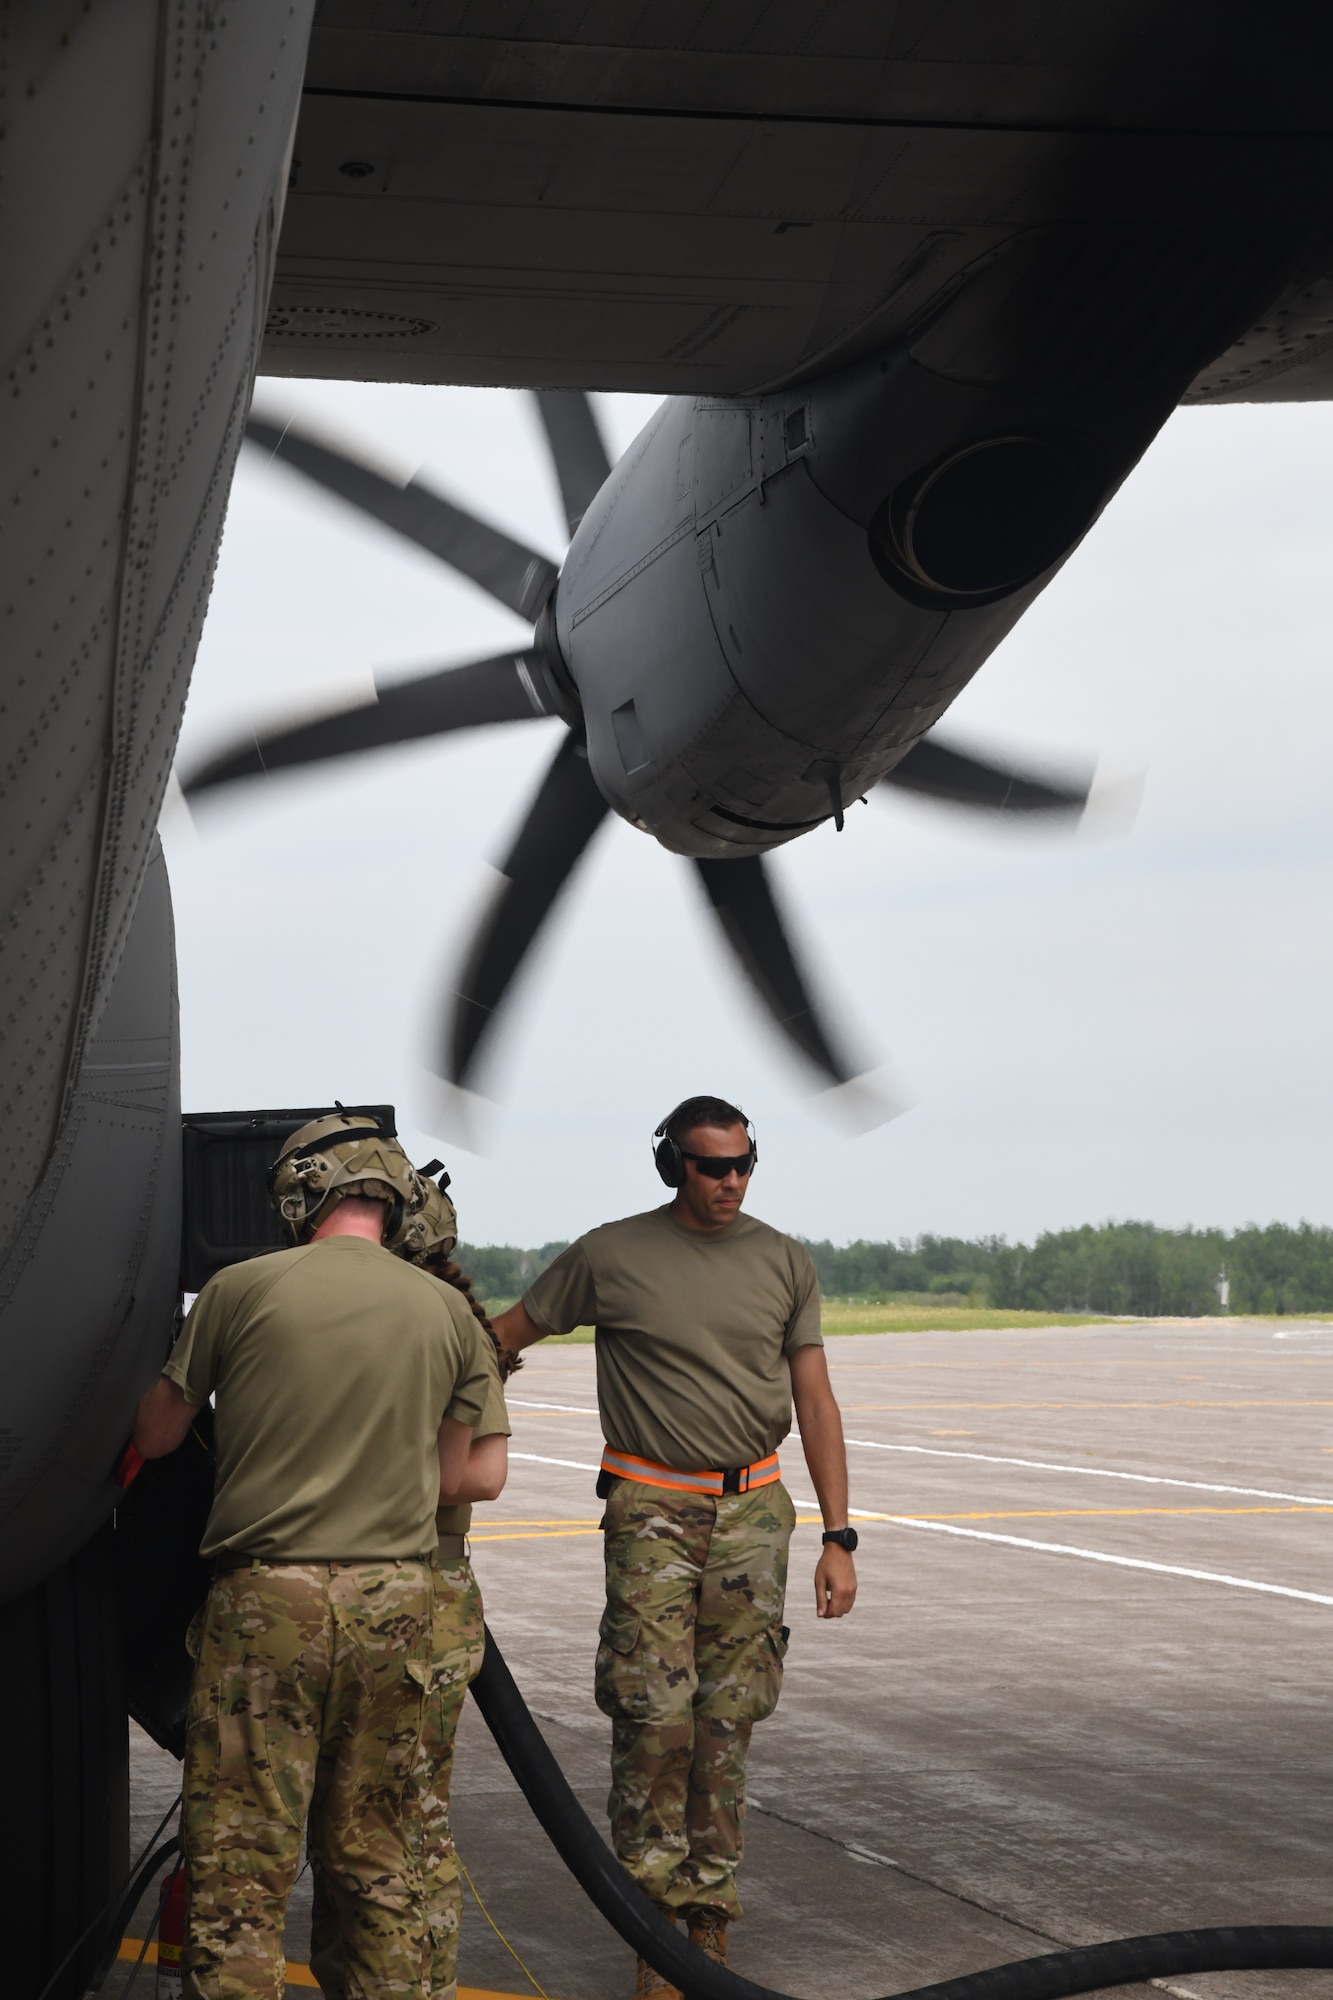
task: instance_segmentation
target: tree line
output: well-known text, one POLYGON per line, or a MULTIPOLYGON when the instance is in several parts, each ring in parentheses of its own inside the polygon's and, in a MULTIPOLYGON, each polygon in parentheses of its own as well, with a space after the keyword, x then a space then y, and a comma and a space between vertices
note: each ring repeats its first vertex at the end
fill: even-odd
MULTIPOLYGON (((1127 1221, 1041 1233, 1031 1245, 990 1236, 972 1239, 927 1235, 893 1241, 806 1241, 826 1296, 875 1302, 894 1298, 961 1299, 998 1308, 1156 1316, 1201 1316, 1225 1311, 1285 1315, 1333 1311, 1333 1229, 1308 1223, 1252 1225, 1231 1232, 1215 1229, 1165 1229, 1146 1222, 1127 1221), (1230 1304, 1224 1307, 1219 1286, 1225 1278, 1230 1304)), ((486 1300, 513 1300, 566 1245, 552 1241, 535 1249, 460 1245, 456 1256, 486 1300)))

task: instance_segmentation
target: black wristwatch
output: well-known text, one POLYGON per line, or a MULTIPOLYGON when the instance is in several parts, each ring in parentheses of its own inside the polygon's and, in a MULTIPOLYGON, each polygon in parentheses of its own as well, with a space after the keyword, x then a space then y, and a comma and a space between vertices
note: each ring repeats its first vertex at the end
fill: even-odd
POLYGON ((823 1544, 836 1543, 850 1554, 856 1550, 859 1540, 857 1531, 851 1526, 839 1529, 824 1531, 821 1538, 823 1544))

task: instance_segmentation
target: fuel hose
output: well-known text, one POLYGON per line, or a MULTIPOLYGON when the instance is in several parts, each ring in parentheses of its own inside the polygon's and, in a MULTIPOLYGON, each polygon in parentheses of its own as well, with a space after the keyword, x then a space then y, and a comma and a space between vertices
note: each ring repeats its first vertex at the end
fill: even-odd
MULTIPOLYGON (((470 1691, 530 1809, 580 1887, 623 1940, 691 2000, 791 2000, 787 1996, 730 1972, 690 1945, 639 1890, 585 1813, 540 1731, 488 1628, 482 1666, 470 1691)), ((1265 1925, 1192 1929, 1127 1938, 1045 1954, 888 1996, 888 2000, 1050 2000, 1130 1983, 1212 1971, 1333 1968, 1333 1925, 1265 1925)))

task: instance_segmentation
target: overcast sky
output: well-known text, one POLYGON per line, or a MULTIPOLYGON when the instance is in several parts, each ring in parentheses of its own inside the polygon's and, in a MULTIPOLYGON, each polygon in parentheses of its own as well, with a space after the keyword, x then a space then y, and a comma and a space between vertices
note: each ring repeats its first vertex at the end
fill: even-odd
MULTIPOLYGON (((1185 410, 1172 421, 1092 535, 945 719, 958 739, 1143 777, 1142 805, 1130 829, 1102 843, 979 826, 905 799, 872 804, 782 850, 773 863, 818 979, 910 1110, 860 1138, 832 1122, 737 980, 712 934, 688 866, 615 818, 603 830, 553 922, 503 1034, 492 1106, 465 1151, 422 1087, 424 1037, 475 909, 561 732, 552 721, 473 733, 244 789, 235 801, 165 827, 177 914, 186 1110, 392 1100, 408 1145, 449 1160, 465 1236, 532 1245, 660 1200, 647 1143, 654 1123, 685 1093, 702 1088, 735 1097, 756 1121, 762 1155, 750 1206, 783 1229, 840 1241, 931 1232, 1025 1236, 1071 1223, 1137 1216, 1169 1225, 1333 1218, 1330 1196, 1333 803, 1324 770, 1333 733, 1333 408, 1185 410)), ((182 741, 185 764, 236 731, 380 669, 427 669, 525 642, 528 629, 469 585, 277 466, 243 453, 182 741)), ((512 392, 263 381, 266 407, 320 415, 558 558, 565 542, 556 491, 530 400, 512 392)), ((652 411, 651 398, 601 397, 597 411, 614 455, 652 411)))

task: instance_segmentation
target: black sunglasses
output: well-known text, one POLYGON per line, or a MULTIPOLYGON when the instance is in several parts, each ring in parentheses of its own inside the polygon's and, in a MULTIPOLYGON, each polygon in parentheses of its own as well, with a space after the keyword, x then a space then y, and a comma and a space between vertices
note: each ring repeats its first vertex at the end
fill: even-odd
POLYGON ((734 1171, 741 1178, 747 1177, 753 1169, 755 1158, 753 1150, 739 1156, 705 1156, 682 1150, 682 1158, 693 1162, 701 1175, 714 1180, 721 1181, 734 1171))

